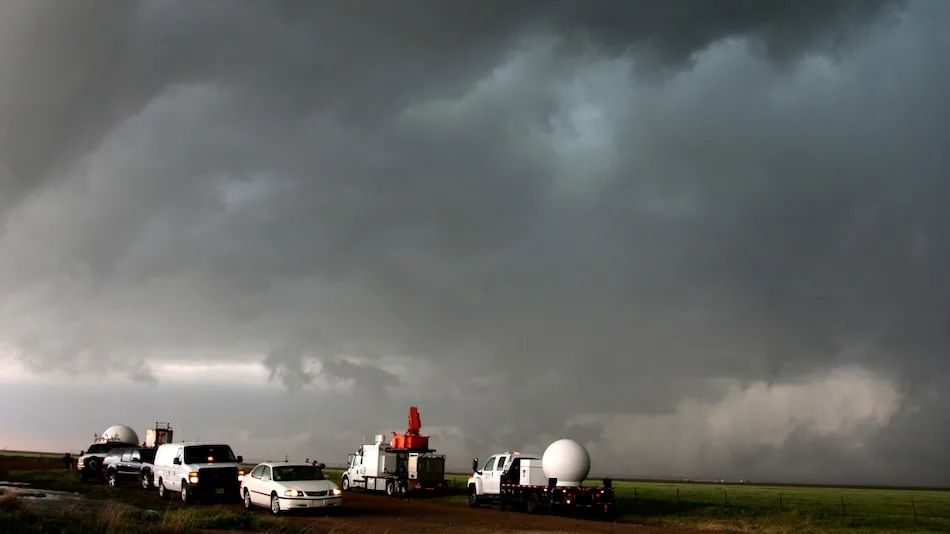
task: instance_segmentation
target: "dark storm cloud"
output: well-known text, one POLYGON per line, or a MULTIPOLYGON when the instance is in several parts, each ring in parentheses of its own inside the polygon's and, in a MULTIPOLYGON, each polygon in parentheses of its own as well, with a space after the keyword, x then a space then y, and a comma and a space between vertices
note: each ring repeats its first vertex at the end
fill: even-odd
MULTIPOLYGON (((399 402, 425 404, 426 425, 464 428, 454 452, 484 455, 493 448, 539 446, 564 432, 597 446, 603 461, 635 473, 644 462, 672 471, 758 464, 758 474, 781 473, 786 459, 816 446, 815 468, 839 466, 828 476, 860 469, 838 461, 863 428, 907 424, 906 403, 918 403, 917 420, 931 420, 940 403, 928 396, 947 376, 948 262, 948 108, 942 2, 388 2, 201 2, 85 3, 82 10, 24 1, 0 6, 0 174, 5 227, 0 244, 0 336, 36 369, 117 369, 154 385, 148 362, 184 352, 196 359, 258 358, 278 382, 301 396, 322 381, 354 384, 348 420, 383 425, 382 403, 401 421, 399 402), (707 452, 688 447, 675 455, 652 441, 673 437, 687 443, 714 442, 707 452), (813 418, 813 397, 829 398, 829 416, 813 418), (631 451, 610 448, 617 435, 631 451)), ((920 458, 947 450, 942 432, 920 446, 920 458)), ((877 434, 879 451, 895 445, 877 434)))

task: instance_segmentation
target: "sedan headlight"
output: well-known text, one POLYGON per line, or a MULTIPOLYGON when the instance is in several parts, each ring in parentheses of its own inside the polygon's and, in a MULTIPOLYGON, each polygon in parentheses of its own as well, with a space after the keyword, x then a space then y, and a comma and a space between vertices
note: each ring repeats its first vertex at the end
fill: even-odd
POLYGON ((284 491, 284 496, 289 497, 300 497, 304 496, 304 492, 296 489, 288 489, 284 491))
POLYGON ((341 490, 339 488, 335 488, 331 490, 331 494, 335 496, 338 496, 342 494, 341 490))

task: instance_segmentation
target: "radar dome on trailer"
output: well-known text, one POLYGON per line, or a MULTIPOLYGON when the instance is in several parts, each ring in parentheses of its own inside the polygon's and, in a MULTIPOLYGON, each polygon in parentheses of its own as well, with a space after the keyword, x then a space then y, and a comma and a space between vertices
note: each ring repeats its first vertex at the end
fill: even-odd
POLYGON ((580 486, 587 477, 590 471, 590 457, 588 451, 579 443, 570 439, 560 439, 548 446, 542 457, 542 468, 546 477, 556 479, 556 486, 580 486))
POLYGON ((131 427, 124 425, 113 425, 106 429, 100 436, 100 442, 117 442, 137 445, 139 442, 137 434, 131 427))

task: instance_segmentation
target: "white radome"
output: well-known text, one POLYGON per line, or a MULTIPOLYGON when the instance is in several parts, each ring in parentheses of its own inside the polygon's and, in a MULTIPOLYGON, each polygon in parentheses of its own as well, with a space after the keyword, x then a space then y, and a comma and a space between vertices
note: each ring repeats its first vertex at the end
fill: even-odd
POLYGON ((136 432, 131 427, 124 425, 112 425, 101 434, 100 441, 105 442, 115 441, 130 444, 138 444, 139 440, 136 432))
POLYGON ((590 472, 590 456, 585 447, 576 441, 569 439, 560 439, 548 446, 542 457, 542 468, 546 477, 557 479, 556 486, 577 486, 582 484, 590 472))

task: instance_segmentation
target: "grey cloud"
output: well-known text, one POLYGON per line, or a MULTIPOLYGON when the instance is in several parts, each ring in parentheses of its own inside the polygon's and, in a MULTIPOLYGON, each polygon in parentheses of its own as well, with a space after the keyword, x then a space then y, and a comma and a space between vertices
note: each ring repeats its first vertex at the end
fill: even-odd
MULTIPOLYGON (((403 407, 377 414, 381 402, 423 405, 427 425, 464 428, 453 452, 483 455, 493 447, 522 447, 565 432, 601 443, 613 430, 605 421, 567 427, 573 414, 664 416, 689 399, 713 406, 730 391, 719 378, 777 383, 855 363, 877 376, 897 376, 908 404, 946 386, 947 302, 946 140, 950 137, 942 22, 949 12, 943 2, 827 2, 690 2, 674 8, 643 2, 386 3, 124 2, 104 18, 106 2, 79 10, 10 2, 0 9, 3 30, 34 20, 62 21, 54 38, 36 31, 0 32, 1 205, 5 223, 0 244, 0 339, 15 346, 36 371, 58 367, 95 372, 115 366, 149 383, 148 362, 174 352, 221 359, 258 358, 274 380, 304 399, 322 379, 354 383, 348 417, 325 425, 401 428, 403 407), (72 44, 91 27, 96 20, 98 47, 78 49, 72 44), (388 371, 383 359, 409 361, 405 375, 388 371)), ((778 448, 726 442, 734 451, 714 457, 713 470, 756 463, 759 474, 785 473, 782 460, 821 450, 814 463, 850 476, 884 451, 896 451, 889 429, 938 417, 932 403, 875 424, 875 453, 843 464, 842 437, 790 439, 778 448)), ((939 457, 950 436, 931 434, 919 457, 939 457)), ((604 460, 628 469, 644 445, 604 460)), ((700 440, 699 432, 674 424, 677 440, 700 440)), ((680 466, 702 465, 694 456, 680 466)))

